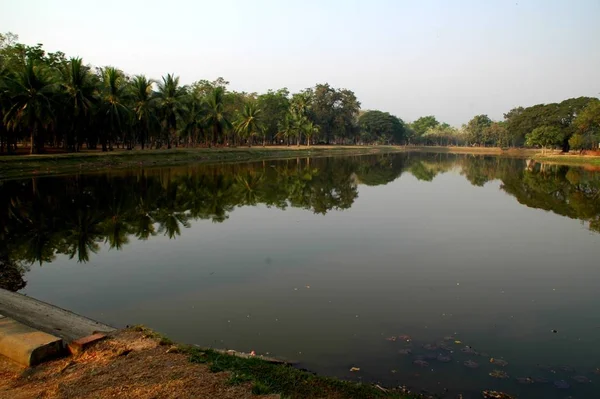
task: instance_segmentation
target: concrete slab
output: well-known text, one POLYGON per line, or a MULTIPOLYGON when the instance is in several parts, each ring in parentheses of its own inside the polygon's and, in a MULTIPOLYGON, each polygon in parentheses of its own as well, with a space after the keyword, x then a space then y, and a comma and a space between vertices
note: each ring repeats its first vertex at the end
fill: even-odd
POLYGON ((66 343, 85 337, 92 335, 98 332, 107 333, 115 331, 115 328, 79 315, 74 313, 24 295, 0 289, 0 313, 25 325, 49 334, 56 337, 62 338, 66 343))
POLYGON ((34 329, 7 317, 0 318, 0 354, 24 366, 33 366, 58 356, 63 350, 63 346, 62 339, 34 329))

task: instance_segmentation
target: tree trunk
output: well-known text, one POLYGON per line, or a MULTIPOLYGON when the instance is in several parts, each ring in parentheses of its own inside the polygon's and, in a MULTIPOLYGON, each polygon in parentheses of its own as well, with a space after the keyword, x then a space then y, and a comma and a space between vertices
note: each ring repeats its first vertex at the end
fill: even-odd
POLYGON ((37 123, 34 123, 33 128, 31 132, 30 143, 30 154, 37 154, 37 147, 36 149, 37 143, 36 145, 37 139, 37 123))

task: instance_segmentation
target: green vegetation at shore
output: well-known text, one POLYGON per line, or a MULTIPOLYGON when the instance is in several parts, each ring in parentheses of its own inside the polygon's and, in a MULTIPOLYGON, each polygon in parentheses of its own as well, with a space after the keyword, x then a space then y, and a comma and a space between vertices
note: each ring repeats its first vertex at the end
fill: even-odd
POLYGON ((177 344, 164 335, 142 325, 137 325, 129 329, 142 333, 146 336, 156 340, 162 345, 175 347, 175 350, 189 355, 190 362, 194 363, 207 364, 212 372, 221 372, 226 371, 232 373, 227 383, 234 385, 252 382, 252 393, 262 395, 281 394, 283 398, 339 398, 360 399, 381 398, 400 399, 423 398, 425 396, 412 394, 405 389, 388 389, 371 384, 351 382, 329 377, 320 376, 308 371, 299 369, 290 364, 270 361, 263 358, 246 354, 230 354, 220 350, 200 348, 189 345, 177 344))
POLYGON ((600 166, 600 156, 590 156, 568 155, 549 155, 537 154, 532 158, 537 161, 546 163, 550 163, 563 165, 586 166, 600 166))
POLYGON ((184 349, 190 356, 190 361, 196 363, 207 363, 213 372, 227 371, 232 373, 229 381, 232 385, 249 382, 253 384, 253 394, 280 394, 288 398, 308 398, 331 397, 359 399, 382 398, 417 398, 422 396, 414 395, 402 390, 392 390, 364 383, 358 383, 321 376, 283 364, 276 364, 254 357, 246 358, 222 353, 218 351, 188 347, 184 349))

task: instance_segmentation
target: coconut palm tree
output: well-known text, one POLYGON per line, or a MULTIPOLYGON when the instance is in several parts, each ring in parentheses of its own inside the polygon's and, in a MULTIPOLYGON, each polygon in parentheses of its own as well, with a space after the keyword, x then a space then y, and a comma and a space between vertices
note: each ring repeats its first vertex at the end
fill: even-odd
POLYGON ((320 130, 319 126, 314 124, 312 121, 306 120, 302 126, 302 129, 307 141, 307 146, 310 146, 311 142, 311 138, 318 134, 320 130))
POLYGON ((44 132, 54 121, 54 114, 52 105, 56 90, 56 85, 47 69, 42 66, 34 65, 33 60, 27 60, 23 69, 7 79, 6 83, 8 84, 7 93, 10 100, 10 104, 4 116, 3 120, 9 130, 14 130, 21 128, 30 130, 30 154, 43 153, 44 139, 44 132))
POLYGON ((249 147, 251 147, 253 137, 259 134, 264 129, 260 119, 261 115, 261 111, 252 101, 245 104, 241 114, 235 126, 236 133, 242 138, 246 139, 249 147))
POLYGON ((224 97, 225 91, 223 87, 215 87, 209 94, 205 101, 206 111, 206 116, 205 120, 207 125, 211 130, 211 144, 216 144, 217 142, 223 135, 224 130, 231 127, 232 125, 225 113, 224 104, 224 97))
POLYGON ((127 95, 124 77, 122 72, 113 67, 106 67, 101 73, 102 84, 101 101, 99 116, 104 123, 107 132, 102 132, 102 151, 112 150, 112 145, 114 138, 121 134, 125 130, 125 125, 130 114, 130 110, 126 105, 127 99, 127 95))
POLYGON ((198 141, 200 133, 201 135, 205 130, 205 109, 199 99, 195 95, 190 95, 186 105, 186 111, 183 118, 183 125, 181 128, 181 135, 186 138, 188 145, 195 145, 198 141))
POLYGON ((84 128, 86 122, 91 114, 93 108, 97 103, 97 89, 92 75, 88 66, 83 65, 81 58, 71 58, 68 63, 61 68, 61 81, 60 85, 63 91, 65 99, 65 107, 70 117, 71 121, 65 142, 69 150, 78 152, 82 139, 79 134, 84 128))
POLYGON ((134 125, 137 131, 142 150, 144 149, 146 141, 148 140, 150 133, 157 124, 157 120, 155 110, 157 99, 154 95, 152 88, 154 81, 145 77, 144 75, 135 75, 129 86, 130 93, 133 104, 133 111, 135 119, 134 125))
POLYGON ((157 94, 158 106, 162 115, 163 122, 167 131, 167 148, 170 149, 172 140, 176 138, 177 122, 183 111, 183 104, 184 100, 187 95, 187 88, 179 85, 179 78, 171 74, 162 77, 162 82, 158 82, 158 90, 157 94))

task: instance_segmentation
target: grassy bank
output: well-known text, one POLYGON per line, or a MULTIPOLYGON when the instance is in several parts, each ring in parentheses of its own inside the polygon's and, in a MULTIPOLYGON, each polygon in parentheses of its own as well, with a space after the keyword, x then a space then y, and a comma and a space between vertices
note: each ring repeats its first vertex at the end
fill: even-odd
POLYGON ((189 163, 210 163, 255 161, 267 159, 280 159, 300 157, 314 157, 384 153, 402 151, 402 147, 384 146, 333 146, 299 147, 291 146, 289 147, 218 148, 209 148, 188 149, 184 148, 167 150, 135 150, 131 151, 119 150, 107 153, 97 152, 88 152, 52 155, 14 156, 6 156, 0 157, 0 179, 88 172, 109 169, 121 169, 160 166, 171 166, 189 163))
MULTIPOLYGON (((238 353, 234 355, 222 351, 202 348, 186 345, 176 345, 176 352, 188 355, 190 363, 207 365, 212 373, 226 372, 230 374, 226 384, 234 386, 245 384, 250 386, 254 395, 263 395, 278 394, 285 398, 350 398, 354 399, 369 398, 395 398, 399 399, 422 398, 426 396, 413 394, 403 389, 387 389, 377 385, 351 382, 328 377, 320 376, 284 363, 238 353)), ((174 345, 172 341, 161 334, 142 326, 136 326, 131 329, 157 341, 161 345, 174 345)))
POLYGON ((541 162, 557 164, 566 165, 581 166, 585 166, 600 167, 600 157, 596 156, 586 156, 573 154, 563 155, 548 155, 536 154, 533 158, 537 161, 541 162))

